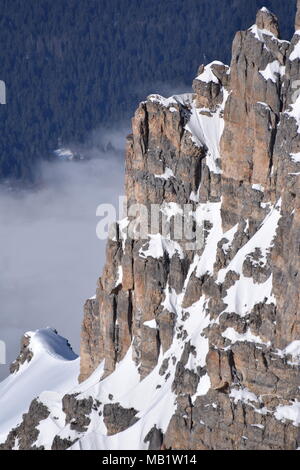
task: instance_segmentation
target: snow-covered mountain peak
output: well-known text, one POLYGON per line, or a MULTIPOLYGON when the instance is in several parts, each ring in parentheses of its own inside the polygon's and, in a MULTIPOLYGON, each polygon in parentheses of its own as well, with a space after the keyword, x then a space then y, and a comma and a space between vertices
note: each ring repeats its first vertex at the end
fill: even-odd
POLYGON ((62 397, 66 390, 70 390, 77 385, 78 381, 79 367, 79 358, 73 351, 67 340, 61 336, 52 328, 46 328, 31 332, 27 332, 22 339, 21 350, 20 355, 11 367, 12 374, 0 384, 0 408, 1 412, 0 429, 0 444, 7 438, 8 431, 21 423, 23 414, 27 411, 32 401, 36 399, 42 393, 47 395, 50 391, 58 400, 62 397))
POLYGON ((49 355, 59 360, 69 361, 77 359, 77 357, 67 339, 59 335, 55 329, 49 327, 44 329, 40 329, 34 332, 29 332, 25 333, 25 337, 29 338, 29 348, 32 352, 34 356, 41 355, 49 355))
POLYGON ((11 373, 16 373, 30 362, 39 358, 46 359, 47 356, 51 356, 58 360, 67 361, 74 360, 78 357, 74 352, 69 344, 68 340, 59 335, 55 329, 48 327, 43 329, 39 329, 36 331, 29 331, 24 334, 21 340, 21 347, 19 355, 15 361, 11 364, 10 369, 11 373))

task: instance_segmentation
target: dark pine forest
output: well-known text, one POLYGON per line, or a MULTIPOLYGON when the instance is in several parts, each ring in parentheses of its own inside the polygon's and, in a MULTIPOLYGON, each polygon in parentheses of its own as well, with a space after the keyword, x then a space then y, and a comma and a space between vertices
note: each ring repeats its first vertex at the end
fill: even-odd
POLYGON ((53 151, 59 143, 82 142, 90 131, 100 126, 111 128, 130 118, 138 102, 150 93, 157 92, 162 94, 187 91, 200 63, 207 63, 215 59, 229 63, 231 45, 234 33, 253 24, 257 9, 265 5, 276 13, 280 20, 283 38, 289 39, 293 31, 291 20, 295 13, 295 0, 89 0, 0 0, 1 11, 0 22, 0 79, 5 81, 7 89, 7 105, 0 105, 0 180, 11 179, 27 182, 34 181, 36 164, 39 160, 53 158, 53 151))

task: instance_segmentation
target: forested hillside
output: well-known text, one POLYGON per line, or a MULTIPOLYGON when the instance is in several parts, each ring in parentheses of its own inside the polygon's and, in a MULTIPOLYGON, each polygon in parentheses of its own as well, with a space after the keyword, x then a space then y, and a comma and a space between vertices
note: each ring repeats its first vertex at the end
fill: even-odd
POLYGON ((30 181, 34 179, 35 162, 43 158, 50 158, 59 141, 65 143, 84 140, 88 132, 101 125, 109 127, 129 118, 138 102, 151 92, 171 93, 188 89, 200 63, 207 63, 214 59, 229 62, 232 38, 236 30, 243 29, 254 22, 256 10, 264 4, 278 15, 282 26, 282 36, 287 39, 292 35, 295 1, 267 0, 162 0, 1 0, 0 35, 0 79, 5 81, 7 89, 7 104, 0 107, 0 179, 12 178, 30 181))

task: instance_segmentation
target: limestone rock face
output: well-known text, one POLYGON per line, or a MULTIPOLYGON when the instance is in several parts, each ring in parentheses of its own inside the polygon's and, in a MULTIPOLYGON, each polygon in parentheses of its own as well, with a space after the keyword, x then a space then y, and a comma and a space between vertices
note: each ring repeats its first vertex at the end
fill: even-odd
MULTIPOLYGON (((300 79, 300 55, 297 48, 300 37, 296 33, 291 43, 281 40, 276 16, 264 8, 258 11, 255 25, 246 31, 238 32, 233 43, 231 68, 217 61, 200 67, 193 85, 195 94, 166 99, 154 94, 140 105, 132 121, 132 133, 127 140, 126 165, 126 191, 129 212, 133 204, 142 204, 150 211, 153 204, 175 216, 188 203, 198 225, 202 224, 203 244, 191 250, 187 249, 186 238, 176 242, 172 231, 165 236, 160 228, 153 229, 147 222, 147 242, 124 236, 122 229, 131 222, 131 216, 117 224, 115 240, 108 243, 107 262, 97 295, 99 318, 95 312, 95 329, 90 319, 90 309, 85 314, 83 340, 82 378, 87 377, 100 359, 105 359, 105 377, 110 374, 132 344, 132 356, 138 368, 141 380, 148 376, 160 362, 159 354, 165 354, 158 373, 168 381, 171 377, 176 409, 163 436, 162 447, 170 449, 293 449, 299 445, 297 423, 284 418, 286 411, 298 406, 300 381, 298 352, 293 352, 300 338, 299 271, 300 196, 299 177, 300 154, 298 96, 295 81, 300 79), (206 347, 197 345, 187 326, 193 311, 206 317, 199 334, 206 347), (182 344, 182 352, 176 357, 172 352, 177 341, 182 344), (97 352, 86 354, 91 344, 96 345, 97 352), (215 125, 220 133, 216 137, 211 130, 215 125), (198 209, 208 212, 196 217, 198 209), (219 148, 213 148, 215 137, 219 148)), ((123 410, 120 403, 107 405, 106 420, 123 410)), ((108 430, 118 432, 116 425, 109 423, 108 430)), ((124 419, 132 414, 124 406, 124 419)))
POLYGON ((175 206, 180 211, 184 204, 196 205, 190 198, 192 193, 197 193, 200 180, 202 161, 205 156, 205 149, 194 144, 189 131, 184 128, 191 113, 192 95, 176 99, 168 106, 161 97, 154 95, 138 107, 132 122, 133 133, 127 138, 126 171, 126 192, 128 208, 128 219, 117 224, 115 239, 109 241, 107 248, 107 262, 99 284, 96 300, 88 301, 86 305, 82 334, 82 364, 80 380, 85 379, 102 359, 105 359, 105 375, 109 374, 114 370, 116 363, 122 359, 133 340, 133 351, 136 362, 140 369, 141 377, 145 377, 156 365, 161 345, 165 352, 173 341, 174 313, 166 310, 162 305, 166 288, 181 292, 190 262, 189 257, 183 256, 182 241, 178 243, 170 241, 170 251, 174 250, 174 256, 170 256, 163 240, 159 240, 159 227, 151 227, 149 218, 149 225, 146 229, 147 239, 135 240, 124 236, 123 225, 133 220, 132 208, 143 205, 150 215, 152 210, 158 209, 158 214, 175 206), (142 255, 152 243, 152 239, 156 240, 162 251, 161 256, 149 257, 142 255), (158 327, 151 328, 146 324, 150 321, 155 321, 158 327))
POLYGON ((41 422, 49 416, 50 412, 45 406, 36 399, 33 400, 27 413, 23 415, 23 419, 22 423, 18 426, 11 430, 7 437, 6 442, 0 445, 0 450, 10 450, 14 448, 16 440, 20 450, 44 450, 43 446, 36 447, 35 444, 40 432, 38 426, 41 422))
POLYGON ((16 372, 21 368, 19 367, 25 363, 25 362, 29 362, 32 358, 33 354, 29 346, 30 346, 30 339, 28 336, 24 335, 21 340, 21 346, 19 355, 15 361, 10 365, 10 373, 12 374, 16 372))
POLYGON ((82 324, 81 337, 81 348, 80 352, 81 362, 81 373, 79 378, 80 382, 92 373, 101 361, 102 338, 100 334, 99 305, 99 303, 96 298, 94 299, 88 299, 84 306, 84 319, 82 324), (91 336, 90 332, 94 334, 91 336))
POLYGON ((262 30, 266 30, 270 32, 275 36, 278 37, 280 36, 278 19, 277 18, 274 14, 267 9, 268 8, 262 7, 258 12, 256 18, 256 24, 258 28, 262 30))
POLYGON ((138 412, 132 408, 128 409, 123 408, 117 403, 113 404, 106 404, 103 411, 104 421, 106 425, 108 431, 108 435, 113 435, 117 433, 121 432, 125 430, 139 420, 135 416, 138 412))
MULTIPOLYGON (((193 84, 194 93, 165 98, 152 94, 138 108, 132 120, 132 131, 126 142, 126 214, 113 228, 111 237, 107 244, 106 263, 94 298, 86 302, 82 331, 80 384, 76 392, 66 394, 62 401, 66 424, 53 439, 52 448, 111 448, 118 438, 121 444, 153 449, 222 449, 291 450, 300 447, 300 159, 300 35, 296 32, 291 42, 280 40, 278 20, 265 7, 257 13, 256 23, 246 31, 238 32, 233 42, 231 68, 217 61, 200 68, 193 84)), ((300 26, 298 9, 296 27, 300 26)))
POLYGON ((229 74, 230 70, 229 67, 217 61, 215 61, 208 66, 200 65, 197 78, 193 82, 193 87, 196 94, 196 102, 199 109, 203 108, 203 112, 216 111, 218 105, 221 105, 224 98, 223 94, 224 86, 227 86, 229 81, 229 74))
POLYGON ((225 177, 244 182, 249 183, 266 185, 271 165, 271 159, 278 118, 281 108, 280 90, 282 82, 281 77, 284 71, 285 56, 289 43, 280 41, 277 36, 275 25, 277 20, 269 13, 260 10, 257 17, 257 23, 247 31, 237 33, 233 43, 230 82, 231 93, 225 107, 225 113, 226 127, 221 141, 222 155, 222 166, 225 177))

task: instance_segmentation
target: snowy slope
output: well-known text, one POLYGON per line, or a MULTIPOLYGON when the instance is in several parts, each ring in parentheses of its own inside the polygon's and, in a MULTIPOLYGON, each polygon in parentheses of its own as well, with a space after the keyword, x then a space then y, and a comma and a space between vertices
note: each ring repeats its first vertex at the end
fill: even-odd
POLYGON ((32 400, 45 391, 55 392, 59 396, 63 394, 68 390, 76 385, 79 372, 79 359, 73 352, 66 339, 60 336, 51 328, 47 328, 25 334, 30 338, 30 345, 29 347, 33 354, 32 360, 21 365, 19 371, 11 375, 0 384, 0 442, 5 441, 7 435, 10 430, 21 422, 22 414, 27 411, 32 400))
MULTIPOLYGON (((247 317, 258 304, 276 305, 273 289, 273 274, 264 282, 259 283, 243 272, 244 261, 259 249, 259 260, 251 260, 262 268, 267 265, 282 214, 282 202, 265 199, 261 206, 267 211, 255 233, 249 231, 249 220, 243 219, 226 232, 223 229, 221 213, 222 201, 199 203, 198 194, 193 194, 193 201, 198 203, 193 210, 194 220, 199 227, 207 226, 203 250, 194 253, 181 293, 166 286, 161 306, 175 317, 173 342, 167 351, 160 350, 160 354, 156 367, 141 382, 138 366, 134 361, 131 348, 112 374, 100 381, 104 371, 104 363, 100 364, 93 374, 83 383, 78 385, 79 361, 65 340, 49 329, 28 333, 33 359, 21 366, 20 370, 0 384, 0 441, 4 441, 8 431, 18 424, 33 398, 37 397, 50 410, 50 415, 38 424, 39 435, 34 445, 50 449, 56 436, 76 450, 111 450, 148 449, 149 443, 144 440, 154 426, 165 433, 177 407, 179 393, 174 392, 177 366, 187 346, 193 349, 193 354, 188 349, 188 357, 184 367, 195 374, 203 368, 196 392, 191 398, 193 405, 198 397, 204 397, 213 386, 208 372, 205 368, 209 345, 207 329, 219 325, 221 315, 234 313, 241 318, 247 317), (209 313, 209 296, 201 293, 197 301, 185 309, 183 302, 189 283, 193 276, 200 279, 206 276, 215 277, 217 287, 222 286, 230 273, 236 274, 234 280, 223 296, 225 307, 214 320, 209 313), (91 397, 93 401, 85 431, 77 430, 72 421, 66 423, 66 416, 62 409, 62 399, 65 394, 76 395, 76 400, 88 401, 91 397), (137 411, 137 422, 124 431, 110 436, 104 418, 105 405, 118 405, 127 410, 132 408, 137 411), (246 235, 224 268, 214 272, 219 248, 226 254, 231 250, 237 235, 246 235)), ((217 176, 223 174, 220 165, 220 141, 224 128, 223 112, 228 93, 223 89, 223 102, 215 112, 205 113, 198 109, 192 94, 178 95, 166 99, 158 95, 151 95, 148 99, 165 107, 173 114, 180 104, 189 110, 185 131, 196 147, 206 147, 205 163, 212 175, 217 176)), ((149 241, 138 250, 138 257, 159 260, 167 254, 169 259, 176 256, 181 260, 185 255, 180 244, 159 234, 149 235, 149 241)), ((227 351, 236 343, 251 343, 271 349, 273 344, 264 341, 249 328, 241 333, 231 326, 222 331, 222 337, 227 339, 227 351)), ((288 420, 299 425, 299 402, 295 401, 278 407, 273 415, 277 421, 288 420)), ((233 402, 258 403, 262 399, 236 382, 231 387, 229 395, 233 402)), ((297 365, 300 355, 299 341, 295 341, 282 350, 273 349, 272 353, 281 358, 290 355, 297 365)), ((173 202, 166 203, 161 210, 170 218, 181 211, 180 206, 173 202)), ((153 176, 166 181, 175 177, 171 169, 167 168, 163 174, 153 176)), ((119 266, 115 287, 121 286, 123 278, 123 268, 119 266)), ((206 81, 215 81, 208 69, 198 79, 206 81)), ((150 328, 158 328, 156 317, 143 324, 150 328)), ((264 187, 253 184, 252 190, 264 193, 264 187)), ((121 229, 129 224, 127 218, 120 225, 121 229)), ((256 412, 262 414, 266 412, 255 408, 256 412)), ((275 67, 272 73, 278 75, 275 67)), ((260 424, 253 424, 259 428, 260 424)))
MULTIPOLYGON (((110 402, 108 395, 113 395, 113 401, 120 403, 123 408, 134 408, 140 412, 136 415, 140 420, 125 431, 111 436, 107 436, 107 430, 102 418, 98 416, 99 410, 103 411, 103 406, 91 415, 91 422, 86 432, 83 436, 71 430, 69 426, 65 427, 60 434, 61 438, 80 439, 70 448, 75 450, 112 449, 120 450, 141 449, 148 449, 149 442, 145 442, 145 438, 154 425, 165 433, 170 420, 176 409, 176 396, 172 390, 172 384, 174 380, 177 362, 180 358, 183 352, 185 344, 190 341, 197 347, 197 356, 186 366, 192 370, 204 365, 208 347, 208 340, 202 335, 202 331, 209 325, 209 318, 206 314, 204 297, 184 311, 191 315, 186 322, 179 318, 176 327, 177 333, 184 325, 187 335, 184 341, 180 338, 175 338, 171 347, 164 355, 161 351, 157 366, 141 383, 137 368, 132 359, 132 352, 131 347, 125 358, 111 375, 99 383, 99 378, 103 369, 103 364, 97 369, 91 378, 73 390, 73 393, 81 393, 77 396, 78 400, 92 396, 104 404, 110 402), (169 361, 168 376, 164 377, 159 373, 164 359, 177 359, 169 361)), ((211 385, 208 376, 204 376, 201 380, 197 392, 198 396, 206 393, 211 385)), ((180 304, 183 298, 181 294, 178 300, 178 314, 183 311, 180 304)), ((43 445, 42 440, 38 443, 43 445)))

